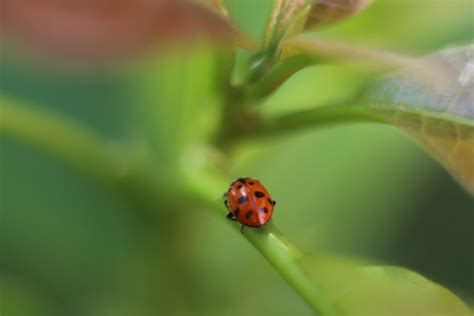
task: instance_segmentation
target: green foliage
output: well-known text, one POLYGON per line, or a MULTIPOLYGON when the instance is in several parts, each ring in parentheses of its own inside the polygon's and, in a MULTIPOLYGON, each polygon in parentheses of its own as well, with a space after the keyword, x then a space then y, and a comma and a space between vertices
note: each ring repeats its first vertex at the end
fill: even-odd
POLYGON ((303 258, 303 264, 311 280, 320 286, 322 292, 326 294, 337 311, 337 315, 369 315, 373 314, 394 315, 470 315, 469 309, 454 295, 448 290, 410 270, 398 267, 370 265, 358 262, 353 258, 339 258, 332 256, 322 256, 303 258))
POLYGON ((46 297, 38 297, 41 291, 23 283, 22 280, 18 280, 1 275, 0 278, 0 291, 1 295, 0 306, 2 313, 6 315, 35 315, 42 316, 51 315, 53 312, 52 304, 48 305, 46 297))
MULTIPOLYGON (((81 118, 80 109, 64 111, 45 106, 41 98, 14 91, 31 73, 20 71, 15 59, 3 61, 7 74, 0 103, 0 134, 11 154, 4 157, 14 170, 39 153, 42 161, 50 161, 50 167, 35 174, 31 166, 18 176, 6 171, 2 176, 10 182, 2 212, 10 206, 18 212, 7 212, 0 233, 0 258, 10 258, 0 263, 0 288, 5 305, 0 310, 12 315, 78 313, 95 315, 144 314, 200 314, 245 313, 256 310, 263 314, 312 312, 322 315, 470 315, 467 306, 448 289, 406 268, 368 263, 357 244, 377 248, 381 257, 391 233, 400 229, 408 215, 410 192, 425 183, 420 175, 415 182, 412 175, 434 167, 383 125, 388 123, 407 131, 433 154, 467 189, 473 191, 474 125, 472 114, 472 46, 445 51, 420 59, 399 54, 354 47, 350 44, 298 36, 307 26, 334 23, 350 17, 370 1, 362 1, 336 12, 324 8, 330 1, 316 2, 281 0, 255 3, 231 0, 212 3, 221 10, 224 6, 235 26, 258 42, 252 50, 205 42, 188 47, 173 46, 112 76, 115 88, 126 87, 120 94, 126 106, 124 137, 96 128, 97 113, 81 118), (232 178, 250 171, 269 179, 269 187, 278 201, 276 219, 261 229, 241 229, 238 223, 223 224, 226 211, 220 198, 232 178), (244 237, 296 292, 287 292, 254 253, 246 254, 239 243, 244 237), (20 275, 26 272, 55 299, 46 298, 21 279, 2 277, 10 270, 20 275), (315 241, 305 243, 312 253, 302 252, 278 229, 277 224, 300 242, 308 231, 315 241), (35 225, 37 217, 21 218, 32 211, 63 219, 35 225), (261 293, 253 297, 229 310, 229 304, 244 293, 261 293), (102 283, 90 297, 82 292, 97 278, 102 283), (75 225, 75 216, 64 220, 65 210, 86 216, 75 225), (23 222, 30 231, 19 240, 16 230, 23 222), (67 221, 79 238, 61 240, 62 235, 69 236, 67 221), (310 105, 294 104, 303 90, 310 105), (37 174, 34 184, 45 189, 41 194, 26 183, 37 174), (327 255, 324 248, 347 253, 345 257, 327 255), (96 225, 112 230, 105 239, 97 242, 103 232, 96 225), (373 123, 362 128, 344 127, 349 123, 373 123), (93 261, 104 262, 95 270, 88 271, 93 261), (275 144, 286 149, 267 154, 275 144), (96 247, 92 259, 87 256, 89 246, 96 247), (261 162, 246 162, 253 153, 261 162), (48 245, 53 231, 58 244, 48 245), (85 200, 73 201, 75 194, 83 194, 85 200), (65 173, 49 179, 48 172, 65 173), (319 130, 336 124, 341 129, 319 130), (286 108, 272 107, 287 100, 286 108), (297 138, 300 130, 312 131, 297 138), (352 134, 357 143, 349 141, 347 135, 352 134), (90 273, 82 280, 82 269, 90 273), (221 292, 229 290, 229 301, 221 292), (54 259, 54 254, 70 258, 54 259), (78 193, 73 188, 88 188, 78 193)), ((77 80, 58 73, 48 83, 31 82, 58 104, 75 98, 73 92, 56 101, 56 89, 63 80, 77 80)), ((101 107, 101 99, 90 96, 93 105, 101 107)), ((76 97, 85 93, 75 86, 76 97)))

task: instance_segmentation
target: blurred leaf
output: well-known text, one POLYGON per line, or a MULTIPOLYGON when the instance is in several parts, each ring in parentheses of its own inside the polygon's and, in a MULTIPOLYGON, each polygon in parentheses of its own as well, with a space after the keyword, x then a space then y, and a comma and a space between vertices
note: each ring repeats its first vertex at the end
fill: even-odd
POLYGON ((215 11, 224 16, 228 16, 228 12, 223 2, 223 0, 196 0, 196 2, 200 3, 215 11))
POLYGON ((106 0, 92 0, 77 2, 50 0, 39 1, 31 0, 22 1, 4 0, 2 4, 1 34, 16 44, 51 55, 89 61, 106 61, 130 57, 167 44, 189 40, 208 38, 228 43, 240 38, 237 31, 222 17, 201 5, 187 0, 172 1, 168 0, 146 1, 123 0, 118 2, 113 2, 106 0))
POLYGON ((310 56, 314 58, 316 63, 320 59, 332 61, 348 61, 368 63, 372 65, 379 65, 385 67, 420 67, 420 60, 406 56, 386 51, 363 48, 352 45, 348 43, 324 40, 316 38, 299 37, 285 41, 284 48, 287 52, 287 55, 297 55, 301 54, 310 56))
POLYGON ((261 80, 249 87, 249 94, 254 98, 262 98, 267 96, 276 91, 277 88, 286 81, 294 74, 302 69, 315 64, 320 64, 324 61, 337 61, 344 60, 364 62, 372 67, 375 65, 380 68, 408 66, 413 67, 421 67, 419 60, 409 57, 389 52, 373 50, 354 46, 346 43, 322 40, 316 38, 296 37, 283 41, 281 46, 282 50, 282 60, 275 64, 274 68, 266 73, 261 80))
POLYGON ((413 53, 421 53, 425 54, 448 47, 454 43, 465 44, 472 43, 472 0, 437 1, 429 0, 405 1, 393 0, 376 1, 366 10, 352 18, 323 29, 317 29, 318 36, 329 38, 337 38, 345 40, 352 40, 365 45, 383 47, 392 50, 400 50, 413 53))
POLYGON ((43 315, 60 315, 53 311, 52 304, 44 295, 41 290, 24 282, 23 278, 13 277, 9 275, 0 275, 0 313, 5 316, 30 315, 40 316, 43 315))
MULTIPOLYGON (((426 147, 431 154, 445 166, 458 181, 474 194, 474 80, 474 46, 450 49, 422 59, 417 59, 387 52, 357 48, 341 43, 333 43, 316 39, 297 38, 286 41, 284 47, 295 52, 304 53, 316 58, 341 59, 367 62, 371 64, 401 68, 402 70, 387 75, 369 88, 359 102, 367 106, 365 111, 383 121, 400 127, 405 130, 426 147)), ((318 117, 318 108, 311 111, 313 117, 318 117)), ((310 118, 303 112, 303 116, 310 118)))
POLYGON ((302 258, 302 264, 310 279, 322 289, 329 297, 340 315, 440 315, 470 315, 469 311, 462 301, 448 290, 414 272, 400 267, 380 266, 369 266, 353 259, 319 256, 302 258))
POLYGON ((268 18, 272 4, 272 0, 246 1, 248 0, 223 0, 224 4, 233 22, 241 31, 248 35, 259 43, 262 41, 265 24, 268 18))
POLYGON ((0 136, 8 135, 32 145, 46 152, 54 153, 73 165, 103 179, 114 180, 124 176, 125 159, 116 154, 118 153, 104 136, 73 118, 47 112, 39 106, 31 105, 26 102, 0 95, 0 136))
POLYGON ((289 36, 298 34, 304 27, 308 13, 310 8, 306 0, 274 0, 273 6, 266 30, 265 42, 266 46, 274 47, 274 46, 278 45, 279 41, 289 36))
POLYGON ((343 20, 349 18, 363 10, 373 2, 373 0, 314 0, 306 23, 306 28, 317 28, 342 21, 343 20))
POLYGON ((369 112, 373 113, 383 120, 402 128, 416 139, 438 160, 446 167, 449 172, 474 195, 474 65, 474 45, 465 47, 449 49, 428 57, 422 60, 431 64, 436 70, 427 69, 421 77, 419 73, 420 68, 409 68, 387 75, 371 87, 362 98, 362 102, 369 103, 369 112))
POLYGON ((144 124, 146 134, 145 137, 150 141, 152 157, 161 163, 155 162, 155 166, 165 165, 168 170, 170 166, 179 167, 184 153, 194 152, 195 145, 205 143, 212 136, 218 124, 219 113, 218 106, 218 97, 214 88, 221 83, 216 83, 217 71, 215 59, 218 53, 208 46, 200 46, 187 51, 176 50, 169 54, 148 60, 137 68, 137 72, 131 77, 132 96, 135 102, 140 118, 144 124))
MULTIPOLYGON (((319 27, 338 22, 355 14, 370 4, 373 0, 324 0, 320 1, 296 0, 275 0, 271 15, 267 25, 266 36, 265 42, 268 47, 276 46, 280 41, 299 34, 303 29, 313 27, 319 27)), ((283 57, 287 53, 283 51, 283 57)))

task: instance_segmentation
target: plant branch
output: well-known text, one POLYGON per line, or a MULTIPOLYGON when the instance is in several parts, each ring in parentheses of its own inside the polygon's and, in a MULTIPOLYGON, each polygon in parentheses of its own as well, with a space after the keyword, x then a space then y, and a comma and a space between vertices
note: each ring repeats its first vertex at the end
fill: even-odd
MULTIPOLYGON (((337 315, 336 310, 329 298, 326 296, 324 291, 307 276, 299 261, 302 255, 298 249, 289 242, 273 223, 269 223, 263 227, 256 229, 245 227, 241 233, 268 261, 291 286, 297 291, 313 310, 317 315, 337 315)), ((212 176, 207 172, 202 174, 196 173, 192 174, 188 178, 189 191, 193 192, 196 198, 203 202, 209 208, 224 219, 227 211, 219 197, 222 195, 222 191, 227 187, 228 183, 218 176, 212 176)), ((240 225, 232 221, 227 222, 234 227, 236 231, 240 231, 240 225)))
POLYGON ((282 47, 294 53, 303 53, 318 58, 326 59, 330 61, 335 60, 342 60, 366 62, 371 64, 378 65, 390 68, 393 67, 410 67, 419 68, 422 66, 419 59, 404 55, 380 50, 376 50, 354 46, 344 42, 339 42, 327 41, 316 38, 301 37, 292 38, 284 42, 282 47))
POLYGON ((148 218, 155 218, 157 205, 172 204, 176 199, 181 180, 179 173, 157 163, 151 163, 148 156, 141 155, 134 147, 126 146, 118 146, 78 121, 64 116, 44 111, 22 101, 0 96, 0 135, 7 135, 41 150, 61 159, 72 166, 87 173, 119 190, 123 196, 133 203, 148 218), (159 173, 161 177, 168 179, 164 185, 155 175, 159 173))
MULTIPOLYGON (((11 99, 1 98, 0 133, 9 135, 29 144, 47 151, 71 163, 96 175, 113 181, 119 179, 124 170, 124 162, 108 150, 107 140, 76 122, 70 119, 37 110, 11 99)), ((292 245, 272 223, 261 229, 244 228, 243 234, 252 244, 300 294, 314 310, 322 315, 335 315, 332 305, 321 290, 309 280, 298 262, 301 256, 300 252, 292 245)), ((220 194, 227 184, 218 177, 212 178, 206 175, 195 175, 186 182, 193 197, 205 202, 216 214, 224 216, 224 207, 219 201, 220 194)), ((129 189, 149 192, 152 188, 148 182, 140 182, 131 181, 134 188, 124 187, 129 189)), ((156 202, 153 198, 153 194, 141 194, 139 199, 148 208, 156 202)), ((136 195, 132 191, 129 198, 136 199, 136 195)), ((237 231, 239 226, 231 223, 237 231)))
MULTIPOLYGON (((112 151, 106 139, 70 119, 33 109, 13 100, 3 98, 0 108, 0 133, 6 134, 56 155, 77 166, 103 178, 124 184, 123 188, 128 190, 126 197, 139 203, 146 213, 153 213, 156 203, 157 187, 152 184, 158 181, 152 175, 148 182, 135 174, 124 183, 121 178, 127 165, 123 159, 112 151)), ((244 228, 243 235, 268 261, 280 274, 301 296, 316 313, 322 315, 337 315, 336 309, 324 290, 307 275, 300 262, 302 255, 284 236, 272 222, 260 229, 244 228)), ((326 107, 279 117, 265 122, 260 132, 269 134, 296 129, 301 127, 332 122, 341 122, 368 119, 364 114, 343 108, 326 107)), ((187 191, 191 197, 205 203, 206 206, 224 219, 226 210, 219 199, 227 184, 221 177, 197 170, 191 170, 193 174, 185 175, 184 180, 185 187, 181 187, 180 191, 187 191)), ((238 232, 240 225, 229 221, 238 232)))
POLYGON ((336 105, 329 105, 302 111, 264 118, 254 132, 257 136, 271 136, 279 134, 287 134, 287 133, 311 127, 323 127, 345 123, 368 122, 382 122, 381 120, 367 112, 364 108, 354 106, 336 105))
POLYGON ((80 123, 65 117, 40 110, 16 100, 1 96, 0 101, 0 133, 5 134, 60 157, 80 168, 88 171, 102 178, 115 179, 119 177, 125 172, 126 162, 113 152, 112 147, 108 141, 100 135, 85 127, 80 123))
POLYGON ((268 96, 281 86, 287 79, 300 70, 317 63, 317 59, 306 55, 296 55, 282 60, 267 74, 255 83, 247 86, 243 86, 245 101, 256 101, 264 98, 268 96))
POLYGON ((235 142, 244 141, 248 139, 255 139, 287 135, 291 133, 310 128, 318 128, 347 123, 386 123, 382 117, 377 116, 361 106, 351 106, 339 104, 322 106, 306 110, 279 115, 267 116, 262 116, 258 117, 252 121, 248 120, 244 126, 237 126, 227 132, 225 139, 225 146, 229 146, 235 142))

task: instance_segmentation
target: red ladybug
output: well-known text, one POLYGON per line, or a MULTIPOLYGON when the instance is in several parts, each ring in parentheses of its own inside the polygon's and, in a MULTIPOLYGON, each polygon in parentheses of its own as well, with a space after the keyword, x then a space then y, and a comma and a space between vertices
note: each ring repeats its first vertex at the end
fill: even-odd
POLYGON ((225 204, 229 210, 227 218, 240 222, 243 225, 251 227, 261 227, 268 223, 272 216, 274 207, 276 203, 271 197, 266 188, 258 180, 251 178, 240 178, 232 183, 226 194, 225 204))

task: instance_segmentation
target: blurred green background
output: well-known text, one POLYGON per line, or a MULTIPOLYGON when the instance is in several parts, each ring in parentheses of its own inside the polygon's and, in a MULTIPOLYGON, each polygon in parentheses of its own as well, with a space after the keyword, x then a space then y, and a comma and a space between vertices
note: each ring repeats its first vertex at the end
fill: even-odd
MULTIPOLYGON (((294 291, 252 247, 221 218, 192 204, 157 205, 154 220, 130 203, 122 194, 49 154, 2 134, 1 138, 0 291, 5 315, 310 315, 311 311, 294 291)), ((374 124, 358 124, 307 131, 258 143, 248 143, 238 146, 229 175, 229 184, 236 176, 252 176, 262 180, 278 202, 274 222, 300 249, 310 252, 324 251, 369 258, 382 263, 410 268, 450 289, 470 304, 474 299, 473 201, 448 174, 410 139, 396 128, 374 124)), ((153 147, 156 155, 166 160, 181 142, 191 139, 197 142, 206 131, 193 132, 176 123, 199 115, 195 126, 215 125, 220 99, 212 83, 213 55, 199 51, 176 54, 165 63, 161 55, 133 65, 126 71, 100 70, 78 74, 53 70, 12 54, 3 54, 1 59, 0 90, 2 94, 33 102, 47 110, 73 117, 115 141, 140 142, 140 134, 151 125, 159 146, 153 147), (140 103, 153 103, 157 115, 146 122, 136 112, 140 103)), ((319 32, 319 36, 352 41, 364 45, 420 55, 473 40, 473 0, 427 1, 381 0, 363 14, 338 26, 319 32)), ((346 65, 312 67, 297 74, 261 106, 270 113, 288 112, 351 96, 362 82, 360 70, 346 65)), ((236 24, 256 38, 260 37, 271 1, 227 1, 236 24)))

